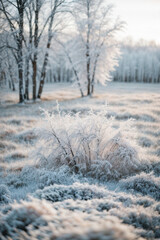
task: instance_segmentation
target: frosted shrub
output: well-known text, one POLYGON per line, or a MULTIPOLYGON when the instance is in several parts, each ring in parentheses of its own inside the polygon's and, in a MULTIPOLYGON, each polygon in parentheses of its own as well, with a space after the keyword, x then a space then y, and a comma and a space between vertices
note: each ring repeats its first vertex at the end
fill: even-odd
POLYGON ((131 190, 135 192, 140 193, 143 195, 148 195, 152 197, 157 200, 160 200, 160 178, 156 177, 155 176, 151 174, 141 173, 140 175, 136 175, 134 176, 121 181, 123 187, 129 190, 131 190))
MULTIPOLYGON (((14 205, 12 205, 12 209, 5 215, 0 218, 0 227, 2 236, 9 236, 13 238, 11 239, 17 239, 17 235, 20 234, 20 231, 28 232, 28 228, 32 226, 32 229, 37 229, 43 226, 47 225, 46 215, 48 216, 51 214, 48 212, 52 212, 47 205, 43 202, 42 201, 41 206, 38 201, 31 201, 33 202, 28 202, 14 203, 14 205)), ((1 236, 0 234, 0 238, 1 240, 1 236)))
POLYGON ((75 183, 76 184, 65 186, 67 185, 56 185, 56 184, 52 186, 46 187, 45 188, 41 190, 37 190, 34 196, 40 199, 44 199, 48 200, 52 202, 62 201, 68 199, 72 199, 77 200, 75 199, 83 200, 87 200, 95 198, 102 198, 107 196, 107 192, 104 191, 103 188, 97 187, 94 185, 85 184, 75 183))
POLYGON ((158 214, 154 212, 153 211, 152 213, 150 208, 146 210, 146 209, 141 208, 141 210, 139 207, 139 211, 135 210, 135 208, 126 208, 128 209, 124 209, 123 213, 116 209, 116 213, 114 210, 115 215, 122 219, 124 224, 132 225, 136 228, 140 230, 140 229, 142 230, 138 232, 140 233, 142 237, 145 237, 145 239, 159 239, 160 235, 160 229, 159 224, 160 218, 158 214))
POLYGON ((7 187, 8 186, 6 186, 2 184, 0 186, 0 204, 4 204, 9 203, 11 199, 10 196, 10 192, 7 187))
POLYGON ((104 180, 110 178, 116 178, 133 173, 139 169, 140 169, 140 163, 136 149, 130 146, 126 137, 124 140, 118 129, 112 127, 113 122, 112 118, 107 119, 105 110, 96 114, 90 111, 87 116, 81 117, 77 114, 73 116, 69 114, 60 114, 56 115, 45 112, 46 119, 45 126, 37 131, 41 140, 40 146, 38 150, 39 164, 43 167, 51 169, 59 167, 63 165, 69 166, 70 172, 80 173, 104 180))
POLYGON ((64 209, 63 204, 59 210, 53 207, 54 205, 46 201, 42 200, 35 199, 31 199, 31 202, 22 201, 19 203, 15 203, 10 211, 4 215, 0 216, 0 239, 14 239, 18 240, 23 239, 29 240, 42 239, 64 239, 68 240, 73 239, 85 239, 89 240, 94 239, 110 239, 117 240, 121 239, 126 240, 138 239, 134 233, 134 229, 129 226, 125 226, 117 217, 111 216, 107 216, 101 212, 94 211, 93 215, 75 209, 75 211, 64 209))
POLYGON ((71 176, 69 172, 69 167, 65 166, 63 166, 61 167, 54 170, 54 171, 46 169, 38 169, 38 184, 39 188, 43 189, 44 187, 49 186, 55 184, 73 184, 73 182, 78 180, 77 175, 73 175, 71 176))

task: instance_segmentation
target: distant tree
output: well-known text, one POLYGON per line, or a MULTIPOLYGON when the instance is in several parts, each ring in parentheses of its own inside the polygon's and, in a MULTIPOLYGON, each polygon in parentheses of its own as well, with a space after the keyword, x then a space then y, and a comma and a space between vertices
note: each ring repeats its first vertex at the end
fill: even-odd
POLYGON ((6 67, 7 71, 5 72, 9 73, 5 75, 8 75, 8 79, 10 88, 11 89, 14 91, 17 89, 15 89, 14 76, 14 70, 13 68, 15 67, 14 60, 12 54, 11 55, 9 51, 6 51, 6 59, 7 57, 6 62, 6 67))
POLYGON ((130 82, 135 82, 154 83, 158 83, 160 78, 160 47, 155 44, 151 43, 147 43, 143 41, 141 41, 141 42, 130 45, 131 44, 127 42, 123 44, 122 43, 121 49, 122 55, 119 61, 119 65, 116 69, 113 74, 114 78, 115 81, 130 82))
POLYGON ((18 68, 17 61, 17 50, 15 42, 13 36, 8 27, 8 24, 4 23, 4 18, 0 18, 0 22, 2 25, 1 31, 0 34, 0 74, 2 73, 3 78, 2 76, 1 80, 5 85, 7 84, 11 90, 15 91, 15 83, 17 79, 18 68), (2 23, 3 21, 3 25, 2 23))

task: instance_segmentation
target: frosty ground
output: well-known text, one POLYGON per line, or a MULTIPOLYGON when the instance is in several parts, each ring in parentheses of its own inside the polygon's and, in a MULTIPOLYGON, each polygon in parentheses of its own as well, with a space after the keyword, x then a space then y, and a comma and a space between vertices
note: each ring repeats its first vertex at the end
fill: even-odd
POLYGON ((70 84, 46 84, 41 102, 33 103, 29 102, 24 105, 17 104, 18 100, 17 92, 9 92, 4 88, 0 90, 0 239, 114 239, 160 239, 160 123, 160 86, 156 84, 116 83, 112 82, 105 86, 97 86, 95 95, 91 98, 80 98, 78 90, 70 84), (43 109, 48 112, 44 113, 43 109))

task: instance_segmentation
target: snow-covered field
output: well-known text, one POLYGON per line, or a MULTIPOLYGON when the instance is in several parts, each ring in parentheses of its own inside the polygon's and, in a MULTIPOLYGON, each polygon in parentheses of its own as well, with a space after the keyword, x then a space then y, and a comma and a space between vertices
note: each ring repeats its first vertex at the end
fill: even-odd
POLYGON ((118 83, 110 82, 106 87, 98 86, 94 97, 80 99, 78 90, 70 85, 58 84, 48 84, 44 87, 43 102, 29 103, 22 105, 17 104, 18 98, 17 93, 8 92, 4 89, 0 89, 0 239, 11 239, 15 240, 22 239, 32 240, 37 239, 62 239, 105 240, 115 239, 119 240, 146 239, 160 239, 160 85, 153 84, 118 83))

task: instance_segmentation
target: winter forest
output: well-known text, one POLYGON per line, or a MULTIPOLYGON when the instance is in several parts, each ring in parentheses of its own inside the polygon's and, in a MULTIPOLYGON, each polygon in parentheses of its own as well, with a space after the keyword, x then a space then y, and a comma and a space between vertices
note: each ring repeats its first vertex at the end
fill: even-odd
POLYGON ((160 2, 156 0, 40 0, 0 0, 0 240, 34 240, 38 239, 49 240, 143 240, 160 239, 160 34, 159 30, 160 14, 160 2))

